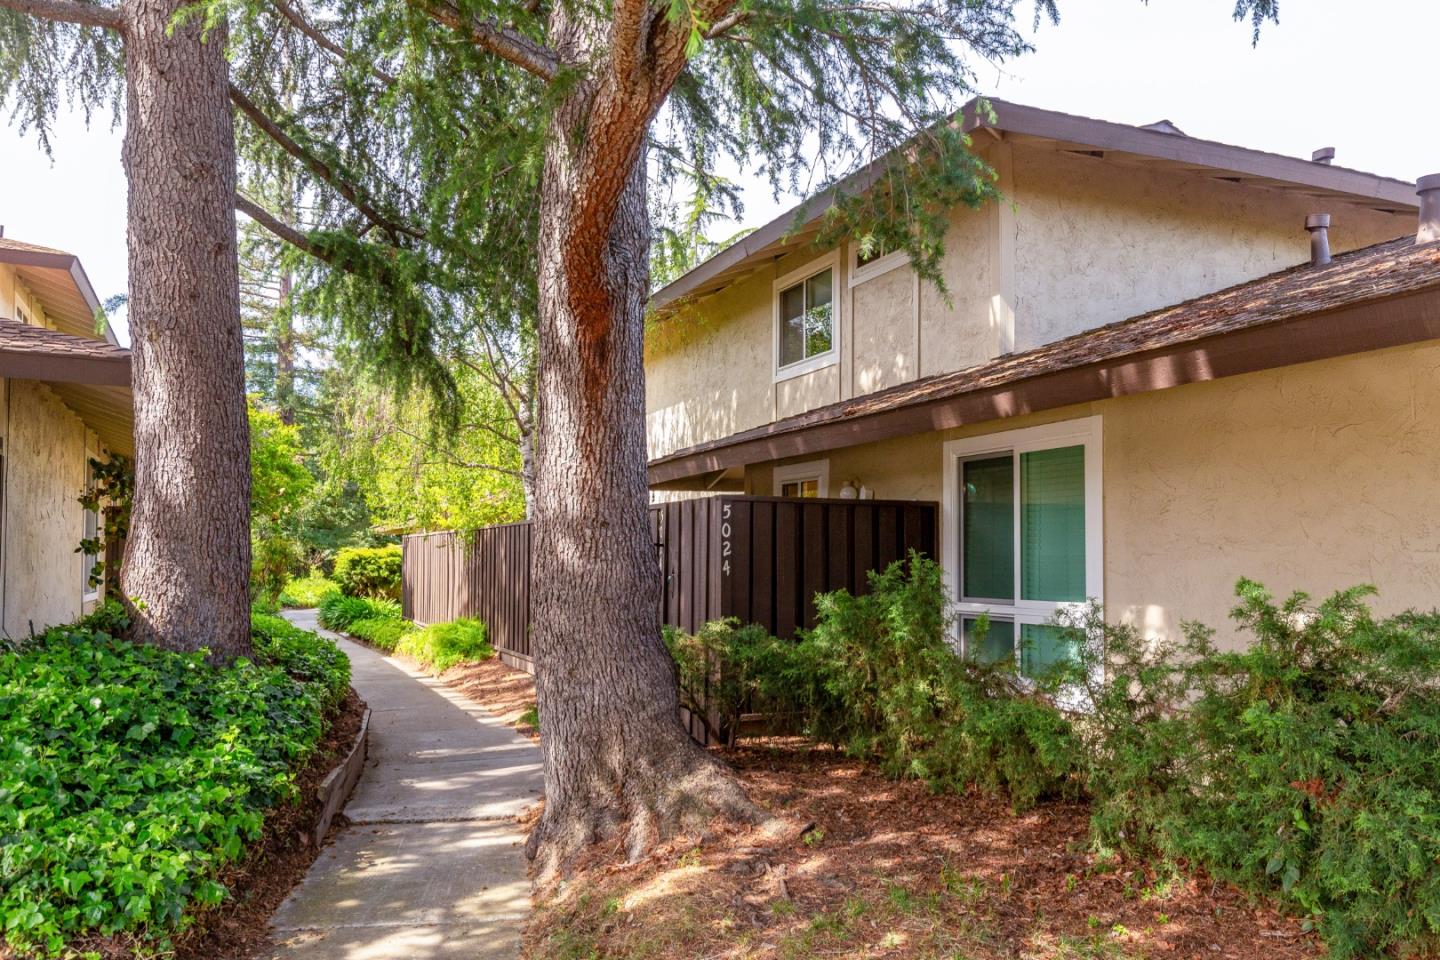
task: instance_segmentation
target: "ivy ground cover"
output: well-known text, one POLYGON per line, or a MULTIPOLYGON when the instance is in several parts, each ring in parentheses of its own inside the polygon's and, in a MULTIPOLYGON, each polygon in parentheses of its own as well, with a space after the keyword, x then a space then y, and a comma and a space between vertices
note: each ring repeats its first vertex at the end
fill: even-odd
POLYGON ((293 796, 295 775, 306 763, 349 684, 349 663, 332 643, 274 617, 255 617, 255 658, 216 668, 200 656, 129 643, 112 635, 113 615, 50 631, 18 651, 0 654, 0 920, 7 945, 22 954, 57 955, 79 940, 120 935, 162 950, 170 935, 192 922, 198 912, 228 896, 216 875, 260 836, 266 813, 293 796))

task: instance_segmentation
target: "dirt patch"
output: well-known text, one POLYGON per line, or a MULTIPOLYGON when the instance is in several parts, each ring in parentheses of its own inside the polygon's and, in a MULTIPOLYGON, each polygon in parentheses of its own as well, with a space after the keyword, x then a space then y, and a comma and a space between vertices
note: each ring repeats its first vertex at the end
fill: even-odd
POLYGON ((619 849, 594 849, 556 897, 541 905, 526 931, 527 958, 627 957, 784 958, 1075 958, 1202 957, 1278 960, 1324 956, 1321 945, 1291 920, 1224 885, 1162 873, 1150 865, 1093 853, 1087 835, 1088 809, 1082 804, 1051 804, 1017 816, 1003 800, 982 794, 933 795, 921 783, 888 781, 869 766, 799 740, 775 738, 727 753, 755 801, 811 829, 777 842, 749 829, 716 828, 706 835, 678 838, 638 865, 625 866, 619 849))
POLYGON ((536 701, 534 678, 526 672, 509 667, 496 657, 485 661, 458 664, 439 675, 439 679, 473 701, 485 707, 523 735, 538 741, 540 732, 527 720, 533 718, 536 701))

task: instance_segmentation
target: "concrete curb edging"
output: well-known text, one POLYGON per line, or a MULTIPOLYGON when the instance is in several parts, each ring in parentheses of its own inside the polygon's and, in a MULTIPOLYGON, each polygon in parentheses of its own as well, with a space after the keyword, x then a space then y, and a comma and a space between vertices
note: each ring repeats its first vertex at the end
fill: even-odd
POLYGON ((359 779, 366 759, 371 711, 368 706, 363 713, 361 723, 354 742, 346 757, 328 773, 317 789, 317 794, 323 803, 313 831, 313 842, 317 846, 322 842, 335 815, 343 806, 359 779))

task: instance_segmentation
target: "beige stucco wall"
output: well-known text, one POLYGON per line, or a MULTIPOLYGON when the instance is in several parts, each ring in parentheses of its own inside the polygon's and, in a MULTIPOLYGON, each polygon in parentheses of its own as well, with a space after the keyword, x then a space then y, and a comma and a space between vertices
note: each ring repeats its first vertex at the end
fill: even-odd
MULTIPOLYGON (((832 496, 846 479, 859 479, 881 498, 942 500, 942 443, 960 437, 1097 414, 1103 421, 1104 585, 1108 615, 1159 637, 1174 632, 1183 620, 1197 620, 1219 629, 1222 642, 1237 642, 1228 620, 1235 580, 1243 575, 1258 580, 1280 596, 1300 588, 1318 597, 1363 582, 1381 589, 1376 605, 1381 612, 1440 607, 1440 346, 1431 343, 1273 370, 952 430, 828 452, 832 496)), ((747 469, 747 492, 770 495, 773 463, 747 469)))
MULTIPOLYGON (((773 286, 777 277, 821 256, 814 251, 794 252, 738 281, 725 291, 657 325, 647 349, 648 431, 652 458, 829 403, 924 376, 963 368, 1105 323, 1110 323, 1305 261, 1309 252, 1303 221, 1316 202, 1287 192, 1224 182, 1209 174, 1178 172, 1009 143, 985 145, 985 157, 997 170, 1006 199, 977 211, 953 211, 942 268, 948 290, 918 284, 907 267, 884 273, 851 288, 846 280, 848 255, 840 256, 836 290, 841 302, 841 350, 837 367, 775 383, 773 286)), ((1332 246, 1338 251, 1393 238, 1414 228, 1409 216, 1388 215, 1347 205, 1333 207, 1332 246)))
POLYGON ((83 532, 83 512, 77 501, 85 483, 87 431, 82 422, 46 386, 30 381, 13 380, 6 383, 9 406, 5 416, 5 484, 0 586, 3 591, 3 628, 9 637, 27 636, 32 622, 37 632, 46 626, 71 621, 81 612, 82 558, 74 552, 83 532))
POLYGON ((1015 199, 1014 278, 1015 348, 1021 351, 1099 325, 1130 317, 1304 262, 1309 256, 1309 237, 1302 227, 1307 214, 1332 213, 1331 244, 1337 252, 1394 238, 1414 229, 1413 217, 1392 215, 1348 205, 1331 205, 1287 191, 1258 188, 1150 166, 1130 165, 1035 147, 1015 147, 1008 193, 1015 199))

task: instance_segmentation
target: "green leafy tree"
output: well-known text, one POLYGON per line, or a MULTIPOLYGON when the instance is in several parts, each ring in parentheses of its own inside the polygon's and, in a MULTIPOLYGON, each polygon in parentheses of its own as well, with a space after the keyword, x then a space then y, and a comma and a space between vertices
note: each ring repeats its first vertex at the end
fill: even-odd
MULTIPOLYGON (((974 154, 951 112, 972 90, 974 64, 1014 57, 1028 48, 1013 22, 1018 0, 914 0, 876 5, 827 0, 615 0, 608 5, 526 0, 341 0, 311 12, 272 0, 245 0, 235 11, 234 100, 246 122, 239 133, 247 171, 289 166, 308 205, 305 225, 295 226, 254 198, 241 198, 242 211, 313 258, 304 293, 355 344, 388 387, 426 387, 441 423, 457 423, 460 389, 445 361, 455 339, 481 327, 516 343, 533 327, 536 371, 533 432, 534 618, 540 709, 545 714, 546 810, 530 841, 546 875, 593 839, 623 831, 633 857, 681 822, 717 812, 751 820, 761 815, 723 767, 688 741, 678 722, 673 672, 655 622, 656 581, 646 513, 643 340, 656 190, 680 182, 709 203, 727 193, 713 170, 726 157, 754 167, 778 189, 816 181, 830 184, 818 241, 854 236, 909 252, 917 271, 937 282, 947 209, 993 198, 994 176, 974 154), (274 82, 278 47, 303 47, 304 69, 284 88, 274 82)), ((1234 13, 1260 21, 1274 12, 1274 0, 1239 0, 1234 13)), ((1055 17, 1054 0, 1038 0, 1036 15, 1055 17)))
POLYGON ((251 592, 255 598, 272 605, 276 601, 290 574, 301 558, 302 552, 298 537, 303 510, 315 485, 314 478, 303 462, 304 453, 298 428, 285 423, 277 412, 257 407, 253 401, 247 406, 250 435, 252 553, 251 592))

